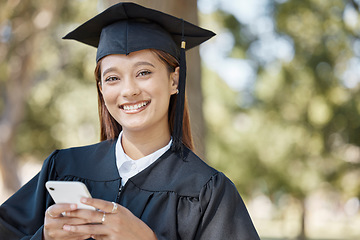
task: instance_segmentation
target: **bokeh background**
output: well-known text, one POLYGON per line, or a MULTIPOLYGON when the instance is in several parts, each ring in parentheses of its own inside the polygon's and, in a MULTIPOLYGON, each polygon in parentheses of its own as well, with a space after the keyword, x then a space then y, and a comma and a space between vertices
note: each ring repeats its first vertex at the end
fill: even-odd
MULTIPOLYGON (((192 117, 198 152, 209 164, 222 171, 235 183, 247 206, 261 239, 360 239, 360 60, 360 38, 359 0, 186 0, 149 1, 144 0, 135 2, 166 11, 215 31, 218 35, 198 49, 188 51, 188 82, 192 117)), ((54 149, 96 143, 99 138, 96 91, 93 73, 95 66, 95 49, 75 42, 60 40, 67 32, 116 1, 74 0, 51 1, 45 0, 0 0, 0 203, 4 201, 15 191, 39 171, 42 162, 54 149)))

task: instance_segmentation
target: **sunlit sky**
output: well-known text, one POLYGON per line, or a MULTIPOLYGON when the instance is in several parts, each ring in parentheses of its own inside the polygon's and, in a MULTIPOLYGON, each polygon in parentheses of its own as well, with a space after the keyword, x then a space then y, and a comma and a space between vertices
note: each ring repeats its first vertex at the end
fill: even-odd
MULTIPOLYGON (((292 43, 290 39, 283 36, 277 36, 274 30, 274 24, 271 18, 268 6, 268 0, 236 1, 228 0, 198 0, 198 9, 205 14, 209 14, 216 10, 218 7, 227 12, 231 13, 242 23, 248 25, 252 32, 259 37, 259 41, 255 42, 249 49, 253 54, 266 63, 272 62, 276 59, 281 59, 285 61, 290 61, 293 56, 293 52, 292 43)), ((234 41, 231 33, 226 31, 226 29, 216 30, 217 35, 213 40, 201 47, 201 55, 207 66, 216 71, 228 84, 232 88, 239 91, 243 90, 256 78, 256 65, 249 60, 245 59, 231 58, 227 56, 233 47, 234 41)))

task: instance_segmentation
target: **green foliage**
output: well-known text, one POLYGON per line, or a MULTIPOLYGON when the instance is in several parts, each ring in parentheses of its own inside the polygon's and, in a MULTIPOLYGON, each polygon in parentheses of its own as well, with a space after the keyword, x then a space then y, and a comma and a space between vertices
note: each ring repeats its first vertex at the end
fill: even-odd
POLYGON ((247 89, 252 89, 252 98, 251 105, 246 107, 234 104, 240 96, 246 96, 244 90, 237 93, 230 89, 226 89, 225 84, 214 74, 205 77, 205 112, 208 125, 208 158, 234 180, 240 191, 251 195, 259 191, 273 197, 283 194, 289 194, 301 199, 325 184, 329 183, 336 190, 342 193, 345 198, 360 196, 360 183, 352 180, 360 177, 360 115, 359 100, 360 86, 354 70, 350 68, 351 63, 360 58, 357 47, 359 29, 359 14, 353 6, 342 0, 323 1, 319 0, 309 0, 305 1, 289 0, 282 3, 269 0, 267 8, 274 25, 274 34, 279 38, 284 38, 292 44, 294 55, 289 61, 280 58, 262 59, 254 50, 262 36, 253 32, 249 25, 241 22, 233 15, 223 10, 216 12, 216 18, 223 21, 223 26, 233 34, 235 43, 229 57, 240 57, 253 61, 258 78, 247 89), (344 21, 350 12, 356 16, 354 22, 344 21), (349 77, 355 78, 356 84, 349 84, 349 77), (220 93, 222 88, 226 93, 220 93))
POLYGON ((1 17, 0 33, 4 36, 6 26, 10 31, 10 38, 2 42, 0 58, 0 68, 1 74, 0 79, 1 89, 0 111, 5 117, 5 102, 7 94, 20 98, 20 94, 26 95, 26 102, 22 120, 17 127, 15 137, 16 147, 15 151, 19 156, 32 154, 41 162, 53 149, 92 143, 98 141, 97 95, 93 73, 95 66, 95 49, 91 47, 60 39, 71 29, 96 12, 96 2, 78 1, 47 1, 38 0, 28 1, 3 3, 3 9, 12 9, 1 17), (23 85, 18 85, 18 89, 25 89, 21 92, 10 92, 9 86, 16 80, 13 71, 28 71, 27 78, 23 81, 23 85), (16 69, 16 65, 26 52, 30 59, 27 69, 16 69))

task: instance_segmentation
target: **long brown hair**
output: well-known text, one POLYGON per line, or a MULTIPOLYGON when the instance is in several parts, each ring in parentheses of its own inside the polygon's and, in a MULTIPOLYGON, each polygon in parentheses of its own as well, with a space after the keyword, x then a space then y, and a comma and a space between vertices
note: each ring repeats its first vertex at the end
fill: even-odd
MULTIPOLYGON (((96 65, 95 71, 95 75, 98 97, 98 106, 100 125, 100 141, 117 138, 122 130, 122 126, 113 118, 107 109, 102 94, 100 90, 101 84, 101 58, 96 65)), ((184 110, 183 121, 182 136, 182 140, 184 145, 190 149, 194 151, 194 145, 192 136, 191 132, 189 111, 188 107, 186 94, 185 93, 184 110)), ((179 66, 178 61, 171 55, 163 51, 154 49, 149 49, 158 56, 161 61, 167 66, 169 74, 175 71, 175 68, 179 66)), ((172 134, 174 127, 175 109, 177 96, 176 94, 172 94, 170 98, 168 113, 168 119, 170 131, 172 134)))

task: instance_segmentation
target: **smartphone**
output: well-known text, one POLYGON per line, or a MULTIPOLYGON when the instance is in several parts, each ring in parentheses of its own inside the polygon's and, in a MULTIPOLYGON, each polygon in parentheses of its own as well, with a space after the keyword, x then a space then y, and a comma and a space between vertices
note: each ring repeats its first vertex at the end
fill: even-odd
POLYGON ((85 184, 81 182, 73 181, 47 181, 45 185, 47 190, 51 196, 55 203, 75 203, 79 209, 85 209, 96 210, 94 207, 86 205, 80 202, 80 199, 83 197, 91 198, 91 196, 85 184))

